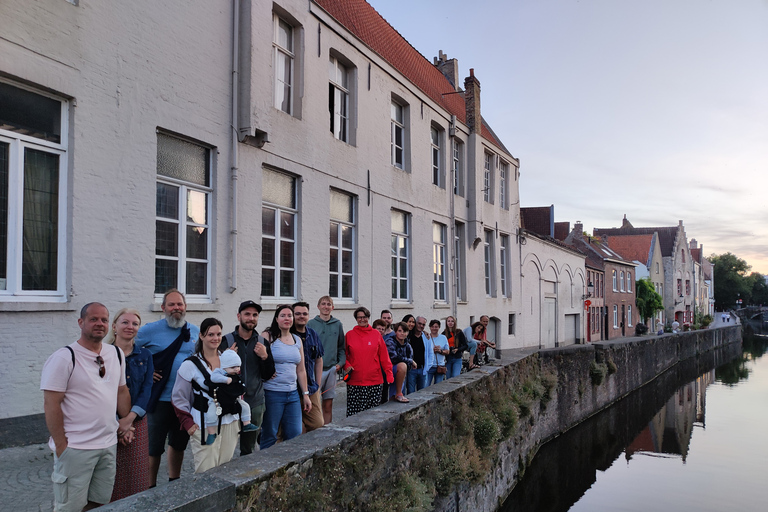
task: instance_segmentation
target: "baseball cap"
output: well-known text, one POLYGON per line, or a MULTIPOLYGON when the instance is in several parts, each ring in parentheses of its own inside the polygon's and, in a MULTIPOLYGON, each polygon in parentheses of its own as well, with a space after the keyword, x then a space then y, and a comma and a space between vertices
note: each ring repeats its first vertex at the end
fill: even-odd
POLYGON ((259 314, 262 312, 262 307, 258 304, 251 300, 248 300, 241 303, 238 310, 238 314, 242 312, 245 309, 250 308, 252 307, 256 309, 259 314))

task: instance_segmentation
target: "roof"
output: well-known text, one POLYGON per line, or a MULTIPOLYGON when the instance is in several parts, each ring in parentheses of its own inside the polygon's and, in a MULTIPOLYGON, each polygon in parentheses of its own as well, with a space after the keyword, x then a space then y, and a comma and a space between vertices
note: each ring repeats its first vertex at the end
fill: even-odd
POLYGON ((701 249, 695 248, 697 249, 690 249, 690 253, 692 260, 696 262, 701 264, 702 263, 701 258, 701 249))
MULTIPOLYGON (((456 94, 453 86, 440 70, 431 63, 422 55, 369 4, 363 0, 312 0, 368 47, 391 65, 430 98, 466 124, 466 106, 462 94, 456 94)), ((511 155, 483 118, 481 124, 481 136, 500 149, 511 155)))
POLYGON ((563 222, 555 222, 554 227, 555 235, 554 233, 554 238, 562 241, 567 237, 571 230, 570 226, 570 222, 565 221, 563 222))
POLYGON ((648 265, 652 256, 651 253, 651 248, 653 240, 653 234, 643 234, 641 235, 611 236, 607 236, 606 240, 609 247, 618 253, 625 259, 632 261, 638 261, 648 265))
POLYGON ((678 229, 681 225, 669 227, 650 227, 636 228, 631 225, 625 216, 622 227, 618 228, 593 228, 593 236, 609 236, 646 235, 658 234, 660 249, 663 257, 673 256, 674 245, 678 229))
POLYGON ((554 205, 543 207, 520 207, 521 223, 521 227, 528 231, 544 236, 550 237, 554 235, 553 229, 554 219, 554 205))
POLYGON ((565 243, 574 248, 586 256, 586 265, 598 269, 604 269, 606 259, 618 263, 623 263, 630 266, 636 266, 631 262, 613 250, 605 243, 601 240, 596 238, 585 236, 582 232, 577 232, 576 226, 565 240, 565 243))

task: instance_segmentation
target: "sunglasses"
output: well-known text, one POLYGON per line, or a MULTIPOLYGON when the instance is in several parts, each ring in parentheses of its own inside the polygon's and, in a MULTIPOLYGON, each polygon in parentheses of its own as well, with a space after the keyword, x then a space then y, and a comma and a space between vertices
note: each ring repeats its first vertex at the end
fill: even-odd
POLYGON ((106 371, 103 358, 100 356, 96 356, 95 362, 99 365, 99 374, 100 378, 104 378, 106 371))

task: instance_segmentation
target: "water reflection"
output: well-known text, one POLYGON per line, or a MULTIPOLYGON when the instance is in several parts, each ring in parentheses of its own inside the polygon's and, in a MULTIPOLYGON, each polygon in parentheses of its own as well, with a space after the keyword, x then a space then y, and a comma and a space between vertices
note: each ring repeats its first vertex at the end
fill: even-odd
MULTIPOLYGON (((598 472, 603 475, 624 453, 627 468, 633 459, 666 458, 678 458, 685 464, 688 459, 694 427, 704 429, 706 422, 706 389, 716 380, 739 382, 749 375, 738 368, 745 368, 745 358, 752 359, 756 353, 765 354, 765 343, 759 341, 743 354, 740 346, 736 345, 681 363, 605 411, 575 427, 565 434, 543 446, 524 476, 501 507, 502 511, 529 511, 564 512, 570 510, 597 480, 598 472), (727 379, 720 368, 727 362, 738 369, 726 371, 727 379)), ((647 507, 629 508, 614 503, 600 510, 656 510, 647 507)), ((638 481, 634 487, 639 501, 647 494, 646 483, 638 481)), ((664 510, 683 510, 687 508, 665 507, 664 510)), ((623 501, 625 496, 614 496, 623 501)))

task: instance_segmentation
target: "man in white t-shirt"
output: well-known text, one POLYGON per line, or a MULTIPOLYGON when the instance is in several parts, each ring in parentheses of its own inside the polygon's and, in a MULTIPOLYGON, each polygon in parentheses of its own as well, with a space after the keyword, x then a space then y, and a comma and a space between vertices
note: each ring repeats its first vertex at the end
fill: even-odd
POLYGON ((44 407, 46 423, 51 436, 48 444, 54 452, 54 464, 52 478, 54 485, 54 510, 58 512, 89 510, 109 502, 113 488, 116 468, 115 457, 118 437, 125 443, 131 443, 133 426, 119 432, 116 412, 121 418, 131 412, 130 394, 126 385, 124 353, 115 346, 103 345, 102 340, 109 330, 109 311, 101 303, 90 303, 83 306, 78 322, 82 334, 77 341, 53 353, 44 364, 41 380, 41 388, 44 392, 44 407))

